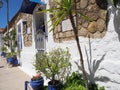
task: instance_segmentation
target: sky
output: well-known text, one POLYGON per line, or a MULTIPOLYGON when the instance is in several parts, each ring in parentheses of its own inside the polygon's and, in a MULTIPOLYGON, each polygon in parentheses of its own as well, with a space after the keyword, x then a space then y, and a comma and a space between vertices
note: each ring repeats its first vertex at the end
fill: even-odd
MULTIPOLYGON (((9 22, 11 20, 13 16, 17 13, 21 6, 23 0, 8 0, 9 2, 9 22)), ((7 12, 6 14, 7 11, 6 6, 7 8, 6 0, 2 0, 3 4, 2 8, 0 8, 0 28, 5 28, 7 25, 7 12)))

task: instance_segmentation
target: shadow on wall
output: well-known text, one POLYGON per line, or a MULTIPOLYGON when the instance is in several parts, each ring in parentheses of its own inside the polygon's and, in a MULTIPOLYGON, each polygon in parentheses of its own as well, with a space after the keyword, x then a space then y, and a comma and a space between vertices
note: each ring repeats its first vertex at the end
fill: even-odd
MULTIPOLYGON (((97 81, 106 82, 110 81, 111 80, 107 77, 103 76, 99 77, 95 77, 95 74, 99 67, 101 62, 103 61, 105 56, 106 56, 106 53, 103 54, 100 59, 97 59, 93 60, 92 57, 92 52, 90 39, 89 37, 89 54, 88 56, 88 51, 87 51, 85 47, 85 49, 87 60, 88 69, 89 73, 87 72, 86 72, 88 76, 89 80, 89 82, 94 84, 96 80, 97 81)), ((79 70, 83 70, 82 69, 76 61, 75 63, 78 67, 79 70)))
POLYGON ((106 10, 107 10, 107 6, 108 4, 107 0, 96 0, 96 2, 99 7, 100 8, 106 10))
MULTIPOLYGON (((110 0, 96 0, 96 2, 99 8, 105 10, 107 10, 108 7, 109 2, 108 1, 110 0)), ((106 18, 106 28, 108 26, 109 18, 109 12, 107 11, 106 18)))
POLYGON ((113 6, 113 4, 109 1, 111 0, 108 0, 108 9, 109 15, 113 14, 114 15, 113 19, 113 23, 115 31, 118 35, 118 38, 120 42, 120 5, 115 6, 117 7, 113 6))
MULTIPOLYGON (((113 22, 115 30, 118 35, 119 42, 120 40, 120 4, 117 9, 114 9, 113 14, 114 14, 114 18, 113 22)), ((111 8, 116 8, 114 7, 113 7, 111 8)))

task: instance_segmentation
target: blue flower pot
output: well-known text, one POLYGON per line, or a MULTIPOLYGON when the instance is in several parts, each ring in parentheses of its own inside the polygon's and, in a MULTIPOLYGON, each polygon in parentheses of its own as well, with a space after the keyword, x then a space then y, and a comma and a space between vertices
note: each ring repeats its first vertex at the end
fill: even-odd
POLYGON ((4 51, 3 53, 2 51, 1 56, 6 57, 6 53, 4 51))
POLYGON ((7 62, 13 64, 14 65, 18 65, 18 60, 12 57, 8 58, 7 57, 7 62))
POLYGON ((13 64, 16 65, 18 65, 18 60, 14 60, 13 64))
POLYGON ((44 90, 44 86, 43 88, 44 83, 44 79, 42 77, 41 79, 35 81, 31 80, 30 83, 30 84, 33 89, 34 90, 44 90))
POLYGON ((7 57, 7 62, 10 63, 14 63, 14 58, 12 57, 8 58, 7 57))
POLYGON ((50 82, 52 81, 48 82, 48 90, 59 90, 60 88, 60 82, 58 81, 57 80, 55 85, 50 84, 52 83, 50 82))

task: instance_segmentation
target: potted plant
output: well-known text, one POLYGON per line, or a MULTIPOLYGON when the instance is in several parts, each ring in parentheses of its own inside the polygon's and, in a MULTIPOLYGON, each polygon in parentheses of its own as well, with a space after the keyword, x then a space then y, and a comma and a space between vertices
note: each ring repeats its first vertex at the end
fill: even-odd
POLYGON ((62 48, 58 48, 56 49, 55 49, 49 52, 39 53, 36 54, 35 68, 37 71, 38 72, 43 72, 48 80, 49 78, 50 80, 48 83, 48 90, 58 90, 58 89, 60 85, 60 80, 59 76, 61 72, 64 72, 63 76, 64 74, 65 76, 65 70, 69 68, 70 68, 71 65, 69 61, 70 59, 70 54, 67 48, 67 50, 60 49, 62 48))
POLYGON ((10 32, 9 31, 5 37, 3 37, 4 42, 7 42, 6 46, 7 46, 10 51, 6 54, 7 59, 7 63, 13 66, 19 65, 18 64, 18 62, 16 49, 17 45, 16 34, 16 30, 14 29, 13 28, 10 32))
POLYGON ((16 55, 12 55, 11 57, 11 53, 7 53, 7 58, 8 56, 7 61, 7 63, 10 65, 15 66, 19 65, 18 64, 17 56, 16 55))
POLYGON ((40 75, 42 74, 37 74, 37 75, 32 77, 30 81, 30 84, 33 89, 34 90, 43 90, 44 86, 43 88, 44 82, 44 80, 42 76, 40 75))
POLYGON ((6 57, 6 54, 7 48, 3 45, 1 49, 2 53, 1 52, 1 56, 6 57))

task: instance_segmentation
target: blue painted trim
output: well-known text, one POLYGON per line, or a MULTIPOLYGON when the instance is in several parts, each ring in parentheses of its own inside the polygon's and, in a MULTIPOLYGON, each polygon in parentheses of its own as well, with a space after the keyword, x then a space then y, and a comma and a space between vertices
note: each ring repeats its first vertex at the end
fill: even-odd
POLYGON ((31 0, 29 1, 33 2, 44 5, 46 3, 40 0, 31 0))

